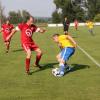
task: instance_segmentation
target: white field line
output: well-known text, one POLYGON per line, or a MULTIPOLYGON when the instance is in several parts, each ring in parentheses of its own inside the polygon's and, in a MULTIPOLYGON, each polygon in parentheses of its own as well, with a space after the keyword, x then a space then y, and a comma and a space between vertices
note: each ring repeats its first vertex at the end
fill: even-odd
POLYGON ((88 58, 95 64, 99 67, 100 67, 100 64, 89 54, 82 48, 78 45, 77 46, 88 58))

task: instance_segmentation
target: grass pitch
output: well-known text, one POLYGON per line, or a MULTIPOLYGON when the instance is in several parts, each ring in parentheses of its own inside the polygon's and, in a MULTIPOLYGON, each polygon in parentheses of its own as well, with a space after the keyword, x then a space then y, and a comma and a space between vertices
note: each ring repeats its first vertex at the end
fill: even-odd
MULTIPOLYGON (((44 66, 43 70, 39 70, 39 69, 33 67, 33 64, 35 60, 35 55, 34 51, 32 56, 31 63, 31 69, 32 75, 28 76, 25 73, 24 62, 25 58, 25 54, 21 47, 20 42, 20 33, 16 33, 16 35, 12 39, 10 52, 7 54, 5 54, 5 47, 3 43, 2 36, 0 33, 0 100, 100 100, 100 68, 94 64, 91 60, 78 49, 76 49, 76 53, 75 54, 70 60, 68 63, 72 65, 74 67, 74 71, 67 74, 63 77, 62 78, 58 78, 54 77, 51 73, 52 68, 54 67, 58 67, 58 63, 56 60, 56 56, 59 51, 60 51, 56 44, 53 42, 51 38, 53 33, 63 33, 62 28, 47 28, 47 32, 45 34, 41 34, 37 33, 33 35, 33 37, 36 42, 40 47, 42 50, 44 54, 40 63, 44 66)), ((77 32, 72 26, 70 29, 70 33, 71 31, 72 35, 79 45, 85 50, 100 63, 100 26, 94 28, 95 36, 91 36, 86 27, 79 27, 79 29, 77 32)))

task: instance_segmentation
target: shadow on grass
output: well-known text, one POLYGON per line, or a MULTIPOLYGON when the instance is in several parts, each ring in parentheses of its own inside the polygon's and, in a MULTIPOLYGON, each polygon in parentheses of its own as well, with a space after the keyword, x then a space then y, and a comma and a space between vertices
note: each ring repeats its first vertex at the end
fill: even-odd
POLYGON ((11 51, 13 52, 20 52, 24 50, 22 49, 18 49, 16 50, 11 51))
POLYGON ((72 72, 84 69, 89 68, 91 67, 89 65, 77 64, 71 64, 71 66, 72 66, 70 71, 67 71, 65 75, 71 72, 72 72))
MULTIPOLYGON (((76 64, 71 64, 72 68, 71 67, 71 71, 68 71, 66 74, 70 73, 69 72, 73 72, 78 70, 87 69, 85 68, 90 68, 90 66, 88 65, 76 64)), ((30 73, 31 75, 37 72, 39 72, 47 69, 54 68, 55 65, 58 65, 58 63, 47 63, 49 64, 44 64, 41 69, 36 69, 38 70, 33 71, 30 73)))
POLYGON ((54 68, 54 65, 58 65, 58 63, 47 63, 49 64, 44 64, 41 69, 37 69, 36 71, 31 72, 31 75, 37 72, 39 72, 47 69, 54 68))
POLYGON ((90 68, 90 66, 89 65, 77 64, 71 64, 72 68, 72 71, 81 70, 81 69, 90 68))

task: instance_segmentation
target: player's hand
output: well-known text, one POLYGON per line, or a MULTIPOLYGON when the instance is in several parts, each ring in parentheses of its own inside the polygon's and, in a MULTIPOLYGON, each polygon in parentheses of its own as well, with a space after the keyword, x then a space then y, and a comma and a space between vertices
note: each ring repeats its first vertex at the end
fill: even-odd
POLYGON ((74 44, 75 49, 77 46, 77 44, 74 44))
POLYGON ((45 29, 41 29, 40 31, 41 33, 45 33, 47 31, 45 29))

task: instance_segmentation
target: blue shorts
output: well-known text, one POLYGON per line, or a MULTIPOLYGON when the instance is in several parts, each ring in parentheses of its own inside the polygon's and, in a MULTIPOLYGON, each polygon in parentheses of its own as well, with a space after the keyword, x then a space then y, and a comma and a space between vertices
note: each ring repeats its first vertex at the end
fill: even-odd
POLYGON ((70 57, 74 54, 75 50, 76 49, 71 47, 67 47, 63 49, 62 49, 61 53, 61 57, 64 61, 68 61, 70 57))

